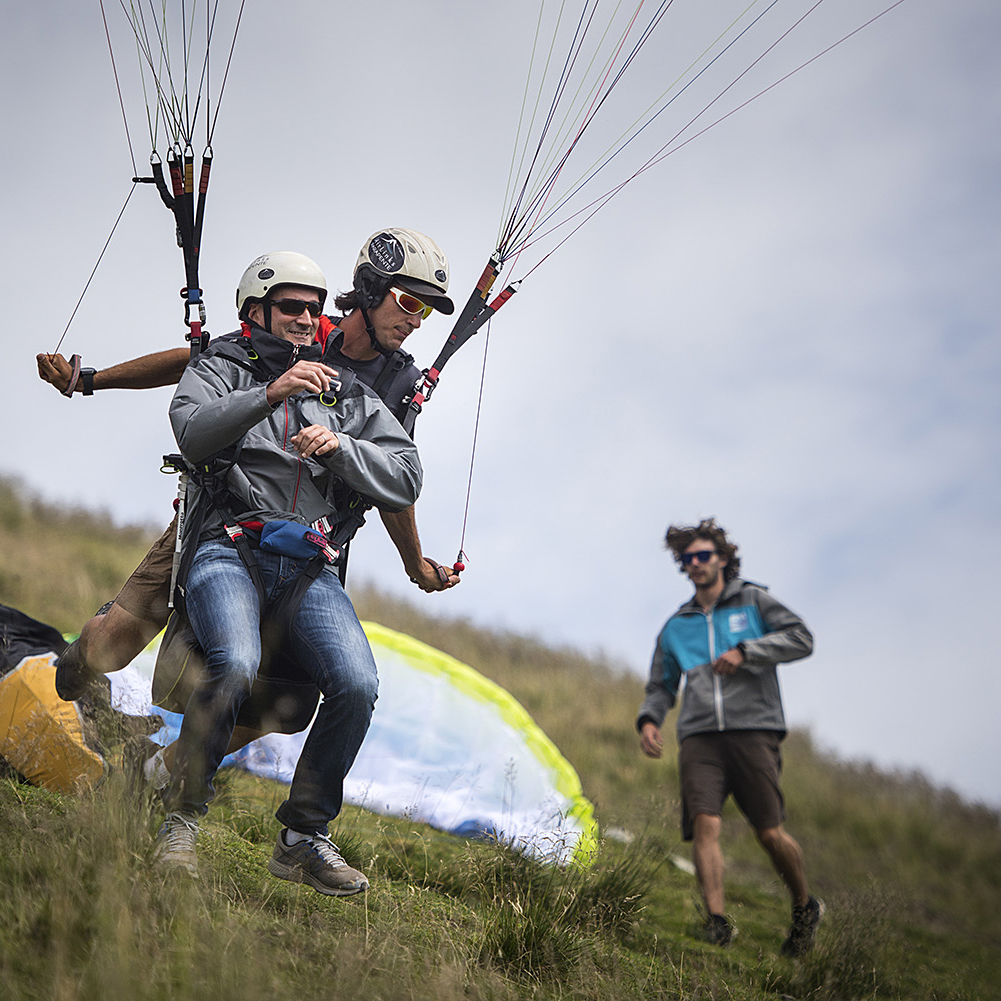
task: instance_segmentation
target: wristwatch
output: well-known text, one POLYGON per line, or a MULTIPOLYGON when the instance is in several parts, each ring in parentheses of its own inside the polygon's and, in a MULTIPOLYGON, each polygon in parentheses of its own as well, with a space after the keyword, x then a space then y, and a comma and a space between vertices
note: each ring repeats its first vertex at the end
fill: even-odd
POLYGON ((82 383, 82 392, 84 396, 91 396, 94 392, 94 377, 96 373, 96 369, 92 368, 81 368, 80 373, 80 380, 82 383))

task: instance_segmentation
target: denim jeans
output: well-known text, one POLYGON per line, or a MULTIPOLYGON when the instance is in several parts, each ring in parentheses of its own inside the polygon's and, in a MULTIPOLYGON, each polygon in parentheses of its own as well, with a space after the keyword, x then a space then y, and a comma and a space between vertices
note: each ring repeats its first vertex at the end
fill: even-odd
MULTIPOLYGON (((323 698, 299 759, 288 797, 275 814, 284 826, 305 833, 326 833, 328 824, 341 810, 344 780, 367 733, 378 689, 377 669, 368 641, 334 568, 327 565, 308 589, 293 620, 287 654, 318 686, 323 698)), ((235 547, 227 540, 202 542, 194 558, 187 581, 186 612, 206 658, 205 678, 188 701, 178 743, 172 780, 165 799, 168 811, 202 815, 214 793, 212 780, 227 749, 241 704, 247 698, 261 661, 260 604, 257 591, 235 547)), ((255 552, 270 605, 282 594, 302 565, 287 557, 259 550, 255 552)))

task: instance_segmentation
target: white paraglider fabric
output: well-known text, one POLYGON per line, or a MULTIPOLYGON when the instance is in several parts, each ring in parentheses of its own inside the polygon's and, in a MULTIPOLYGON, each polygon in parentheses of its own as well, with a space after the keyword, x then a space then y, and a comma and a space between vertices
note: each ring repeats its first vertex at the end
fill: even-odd
MULTIPOLYGON (((576 771, 509 692, 457 660, 414 639, 373 623, 363 623, 378 665, 380 688, 370 730, 345 783, 345 801, 373 811, 408 818, 469 838, 496 838, 546 862, 586 864, 594 852, 596 828, 592 805, 584 798, 576 771)), ((290 735, 272 734, 259 739, 222 762, 284 783, 290 783, 307 731, 290 735)), ((150 688, 157 642, 123 671, 110 675, 115 703, 124 711, 141 715, 150 711, 150 688)), ((157 739, 165 744, 176 738, 182 717, 154 709, 166 722, 157 739)))

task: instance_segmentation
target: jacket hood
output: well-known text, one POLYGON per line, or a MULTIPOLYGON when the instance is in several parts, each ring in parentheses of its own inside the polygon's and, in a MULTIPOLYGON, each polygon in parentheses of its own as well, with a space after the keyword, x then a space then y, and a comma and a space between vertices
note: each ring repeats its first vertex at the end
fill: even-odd
MULTIPOLYGON (((717 607, 740 593, 748 585, 767 591, 767 586, 738 577, 726 583, 714 607, 717 607)), ((680 606, 678 612, 702 611, 702 607, 697 603, 694 595, 680 606)))

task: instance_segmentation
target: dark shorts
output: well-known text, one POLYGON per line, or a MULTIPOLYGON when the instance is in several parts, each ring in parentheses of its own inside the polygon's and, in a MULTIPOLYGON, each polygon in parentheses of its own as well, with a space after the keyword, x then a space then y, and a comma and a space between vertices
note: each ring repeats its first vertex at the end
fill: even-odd
POLYGON ((115 598, 115 603, 126 611, 139 618, 162 627, 166 624, 169 612, 168 606, 171 574, 176 536, 176 516, 156 541, 115 598))
POLYGON ((779 782, 782 765, 779 734, 772 731, 725 731, 717 733, 695 734, 684 739, 679 750, 679 770, 682 798, 682 830, 684 841, 693 839, 693 818, 700 813, 721 817, 724 802, 730 794, 753 828, 761 830, 779 826, 785 820, 784 801, 779 782))

